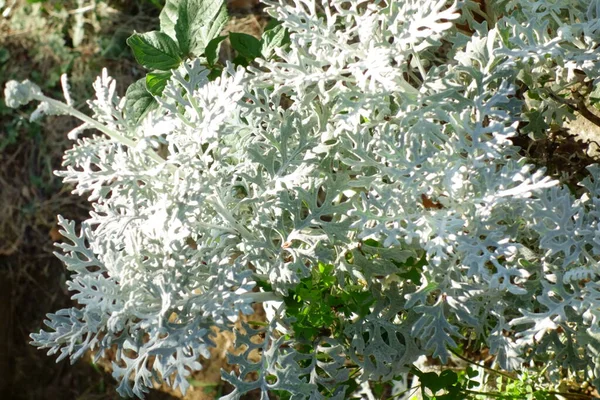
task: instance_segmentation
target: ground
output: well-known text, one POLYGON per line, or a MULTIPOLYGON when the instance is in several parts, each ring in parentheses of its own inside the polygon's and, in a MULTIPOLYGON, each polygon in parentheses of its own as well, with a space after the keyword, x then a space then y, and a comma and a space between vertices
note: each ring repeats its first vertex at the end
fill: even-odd
MULTIPOLYGON (((7 109, 2 98, 0 102, 0 392, 0 398, 10 400, 56 399, 67 400, 118 399, 108 360, 93 364, 89 354, 72 366, 67 359, 56 364, 56 355, 50 356, 28 344, 30 333, 40 331, 45 314, 73 305, 65 285, 67 271, 53 254, 55 241, 61 240, 55 218, 59 213, 66 218, 81 221, 87 217, 89 205, 85 198, 74 196, 51 171, 60 168, 62 153, 71 145, 66 135, 78 122, 68 117, 48 117, 37 123, 30 123, 27 119, 33 108, 16 110, 7 109)), ((0 88, 10 79, 29 79, 40 85, 45 93, 58 98, 62 97, 58 79, 63 72, 68 74, 77 108, 86 112, 85 100, 91 97, 91 84, 104 66, 119 83, 118 90, 122 95, 129 85, 145 73, 131 57, 124 41, 132 31, 144 32, 157 28, 160 0, 97 0, 85 3, 94 7, 86 10, 81 1, 43 1, 9 0, 0 2, 0 11, 7 15, 0 17, 0 88)), ((194 374, 191 388, 185 397, 164 385, 148 394, 147 399, 212 399, 229 390, 220 380, 220 368, 227 368, 225 355, 233 340, 232 335, 219 335, 216 340, 219 345, 213 352, 211 360, 203 360, 204 370, 194 374)), ((233 18, 227 29, 258 35, 266 20, 255 0, 234 0, 228 5, 233 18)))

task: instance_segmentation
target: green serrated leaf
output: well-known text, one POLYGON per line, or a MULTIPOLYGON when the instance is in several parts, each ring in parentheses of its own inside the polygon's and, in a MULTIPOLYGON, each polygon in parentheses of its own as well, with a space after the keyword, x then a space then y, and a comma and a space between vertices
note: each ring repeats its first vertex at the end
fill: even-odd
POLYGON ((230 42, 233 49, 241 56, 249 60, 252 60, 257 57, 261 57, 261 43, 258 39, 253 36, 247 34, 231 32, 229 35, 230 42))
POLYGON ((289 33, 282 25, 276 25, 272 29, 264 31, 261 41, 261 51, 262 57, 266 59, 270 59, 274 54, 275 49, 285 47, 290 41, 289 37, 289 33))
POLYGON ((161 11, 160 16, 159 14, 160 31, 170 36, 173 40, 177 40, 175 29, 175 25, 179 14, 178 10, 181 2, 176 0, 168 0, 165 4, 161 11))
POLYGON ((147 74, 146 79, 146 87, 148 91, 152 94, 159 97, 162 93, 167 83, 171 76, 171 72, 159 71, 154 71, 147 74))
POLYGON ((218 36, 210 41, 207 45, 204 54, 209 65, 212 66, 218 61, 218 50, 220 46, 221 42, 227 38, 227 36, 218 36))
POLYGON ((149 69, 160 70, 166 71, 178 67, 182 61, 180 51, 176 42, 166 34, 158 31, 149 32, 141 34, 135 33, 127 39, 127 43, 131 48, 138 63, 149 69))
POLYGON ((202 44, 201 49, 199 48, 195 54, 202 54, 208 43, 213 39, 219 36, 227 22, 228 18, 227 10, 225 2, 223 1, 218 11, 214 17, 209 23, 205 24, 201 27, 198 32, 202 39, 202 44))
POLYGON ((160 15, 160 23, 161 31, 165 33, 178 42, 183 54, 186 56, 192 55, 197 56, 203 54, 209 42, 220 34, 227 20, 227 12, 224 0, 171 0, 167 2, 160 15))
POLYGON ((158 104, 154 97, 146 88, 146 78, 143 78, 130 85, 126 92, 125 109, 125 114, 129 120, 136 124, 148 114, 153 109, 157 108, 158 104))

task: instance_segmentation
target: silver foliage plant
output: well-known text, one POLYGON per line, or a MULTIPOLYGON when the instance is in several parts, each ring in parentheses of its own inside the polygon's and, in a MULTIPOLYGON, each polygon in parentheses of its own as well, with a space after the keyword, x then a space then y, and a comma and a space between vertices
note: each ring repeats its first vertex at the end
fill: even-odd
POLYGON ((213 327, 231 331, 240 314, 251 315, 253 303, 264 303, 269 318, 265 327, 245 326, 236 333, 243 352, 229 358, 240 371, 222 374, 236 389, 224 399, 237 399, 250 390, 290 392, 294 399, 345 398, 349 362, 361 368, 357 380, 388 380, 407 370, 420 355, 432 355, 445 363, 460 338, 476 338, 488 347, 502 369, 518 369, 541 355, 557 377, 561 368, 577 371, 600 386, 600 166, 591 165, 580 196, 521 157, 512 140, 528 109, 542 110, 545 121, 561 124, 572 115, 568 108, 548 95, 524 103, 515 95, 519 82, 528 82, 528 91, 542 93, 550 75, 552 90, 558 93, 584 77, 597 83, 600 76, 600 0, 498 1, 482 23, 473 0, 333 1, 266 1, 267 11, 290 32, 291 45, 245 69, 229 66, 218 80, 208 81, 208 72, 196 59, 184 63, 173 75, 159 100, 160 106, 137 124, 128 119, 112 79, 105 73, 95 83, 97 98, 89 101, 94 118, 86 117, 67 104, 45 97, 32 82, 7 83, 6 104, 15 107, 36 99, 41 105, 37 113, 72 113, 101 133, 77 140, 57 174, 92 202, 93 210, 77 231, 74 223, 58 217, 64 239, 58 255, 72 274, 67 284, 79 306, 48 315, 47 330, 32 335, 34 345, 74 361, 89 349, 99 357, 116 344, 117 356, 113 366, 121 395, 143 395, 157 378, 186 391, 190 371, 201 369, 200 357, 209 357, 213 327), (318 337, 307 352, 299 351, 283 299, 320 263, 333 265, 338 285, 359 285, 375 299, 367 315, 342 319, 342 335, 318 337), (425 260, 419 283, 400 277, 397 265, 411 257, 425 260), (382 245, 363 258, 358 250, 369 238, 382 245), (253 349, 261 356, 258 362, 249 355, 253 349))

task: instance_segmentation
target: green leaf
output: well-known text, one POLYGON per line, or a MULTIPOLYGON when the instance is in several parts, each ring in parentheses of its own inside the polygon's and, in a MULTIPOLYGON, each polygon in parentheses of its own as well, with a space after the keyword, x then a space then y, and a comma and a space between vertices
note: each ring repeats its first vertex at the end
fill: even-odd
POLYGON ((177 40, 176 32, 175 31, 175 27, 179 14, 178 10, 181 5, 181 1, 173 0, 169 0, 163 7, 159 16, 160 26, 160 31, 170 36, 173 40, 177 40))
POLYGON ((334 267, 330 264, 326 264, 319 262, 318 265, 318 270, 320 274, 329 275, 331 275, 333 271, 334 267))
POLYGON ((466 370, 466 375, 470 378, 474 378, 478 376, 480 372, 474 369, 469 366, 466 370))
POLYGON ((237 33, 231 32, 229 35, 230 42, 233 49, 237 51, 238 55, 250 60, 261 56, 261 43, 258 39, 253 36, 247 34, 241 33, 237 33))
POLYGON ((163 7, 162 0, 148 0, 151 4, 159 10, 161 10, 163 7))
POLYGON ((436 382, 438 378, 437 374, 433 372, 429 372, 425 373, 423 372, 418 373, 420 374, 416 374, 421 382, 422 385, 433 390, 434 387, 437 387, 436 382))
POLYGON ((344 292, 341 295, 341 299, 343 300, 343 304, 340 310, 347 318, 353 314, 357 314, 361 318, 369 314, 371 311, 370 307, 374 304, 375 300, 371 292, 365 291, 354 291, 344 292))
POLYGON ((249 65, 249 61, 246 57, 239 55, 232 60, 232 63, 236 66, 246 67, 249 65))
POLYGON ((542 101, 542 99, 538 91, 532 90, 528 90, 526 93, 527 97, 534 100, 542 101))
POLYGON ((281 25, 277 25, 271 29, 264 32, 261 41, 261 52, 262 56, 266 59, 270 59, 274 54, 275 48, 282 48, 286 46, 290 43, 289 32, 281 25))
POLYGON ((440 374, 439 379, 439 383, 442 388, 448 388, 454 385, 458 382, 458 377, 457 373, 451 370, 443 370, 440 374))
POLYGON ((208 76, 209 81, 213 81, 222 75, 222 68, 219 68, 215 66, 214 68, 210 70, 210 72, 208 76))
POLYGON ((0 64, 4 64, 5 63, 10 59, 10 53, 7 48, 2 47, 1 49, 0 47, 0 64))
POLYGON ((592 104, 596 104, 596 103, 600 102, 600 83, 598 84, 597 84, 592 92, 590 92, 589 97, 592 104))
POLYGON ((420 371, 416 372, 418 370, 412 369, 419 378, 423 386, 428 388, 434 393, 435 393, 441 390, 450 390, 458 381, 458 375, 454 371, 450 370, 446 370, 442 371, 439 375, 433 372, 429 372, 425 373, 420 371))
POLYGON ((420 284, 421 280, 421 276, 422 272, 416 268, 414 267, 410 267, 409 270, 403 273, 399 273, 398 275, 403 278, 409 280, 415 284, 420 284))
POLYGON ((210 41, 207 45, 204 54, 209 65, 212 66, 218 61, 218 51, 221 42, 227 38, 227 36, 218 36, 210 41))
POLYGON ((116 59, 120 57, 123 53, 127 47, 126 42, 130 32, 125 29, 118 29, 113 35, 107 45, 105 45, 102 51, 102 57, 110 59, 116 59))
POLYGON ((167 71, 168 72, 162 71, 154 71, 147 74, 146 79, 146 87, 148 91, 152 94, 159 97, 162 93, 167 83, 171 76, 171 72, 167 71))
POLYGON ((376 398, 383 398, 386 391, 388 389, 389 383, 385 382, 374 382, 372 391, 376 398))
POLYGON ((210 41, 219 35, 227 21, 227 12, 224 0, 168 0, 160 15, 160 21, 161 31, 165 33, 178 42, 184 56, 192 55, 199 56, 204 53, 205 49, 210 41))
POLYGON ((522 128, 522 133, 528 134, 534 139, 539 139, 545 137, 547 129, 549 129, 549 126, 546 122, 543 113, 536 109, 525 113, 529 122, 527 125, 522 128))
POLYGON ((201 36, 202 42, 201 50, 193 54, 202 54, 208 43, 213 39, 219 36, 227 22, 228 18, 227 10, 225 2, 223 1, 216 15, 199 29, 198 32, 201 36))
POLYGON ((282 21, 275 19, 270 19, 265 26, 263 30, 263 32, 268 32, 266 31, 272 30, 278 26, 280 26, 282 25, 282 21))
POLYGON ((143 78, 130 85, 126 92, 125 109, 125 114, 129 120, 136 124, 148 114, 152 110, 158 107, 158 103, 154 97, 146 88, 146 78, 143 78))
POLYGON ((169 70, 178 67, 182 61, 177 43, 166 34, 161 32, 154 31, 141 34, 135 33, 127 39, 127 44, 132 48, 135 58, 140 64, 149 69, 162 70, 169 70))

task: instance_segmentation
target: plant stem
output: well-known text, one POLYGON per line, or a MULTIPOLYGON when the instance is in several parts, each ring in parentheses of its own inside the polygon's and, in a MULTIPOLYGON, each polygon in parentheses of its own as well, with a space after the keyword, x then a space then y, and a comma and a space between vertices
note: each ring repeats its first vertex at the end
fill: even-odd
POLYGON ((465 357, 459 354, 455 351, 453 349, 449 349, 450 352, 460 359, 466 362, 481 368, 495 374, 500 375, 504 377, 513 381, 517 380, 516 378, 504 372, 496 370, 468 359, 465 357))
POLYGON ((206 203, 210 204, 216 212, 218 214, 224 219, 243 237, 248 240, 252 240, 253 236, 246 228, 237 222, 225 207, 222 203, 221 199, 218 195, 214 195, 211 199, 207 199, 206 203))
POLYGON ((562 392, 548 391, 544 391, 544 393, 555 395, 567 398, 568 398, 588 399, 592 400, 598 398, 591 395, 584 394, 578 393, 568 393, 562 392))
POLYGON ((419 386, 413 387, 407 388, 407 389, 401 392, 394 395, 395 396, 390 397, 390 399, 398 398, 403 395, 412 390, 414 392, 408 397, 411 398, 414 393, 415 392, 421 388, 421 385, 417 385, 419 386))
POLYGON ((248 292, 240 295, 241 298, 245 298, 247 297, 251 298, 254 302, 258 303, 262 303, 268 301, 281 301, 282 299, 280 296, 275 293, 271 292, 248 292))
MULTIPOLYGON (((111 129, 76 109, 60 101, 49 98, 43 95, 37 95, 33 98, 43 103, 49 103, 52 107, 77 118, 88 125, 107 135, 112 139, 132 149, 135 149, 137 143, 133 140, 122 135, 118 132, 111 129)), ((153 160, 160 164, 164 163, 166 161, 153 151, 149 150, 143 152, 153 160)), ((174 166, 167 165, 171 170, 174 166)))
POLYGON ((465 393, 467 393, 477 395, 481 395, 489 397, 499 398, 503 398, 505 396, 502 394, 497 393, 485 392, 475 391, 467 389, 465 389, 461 390, 465 393))

